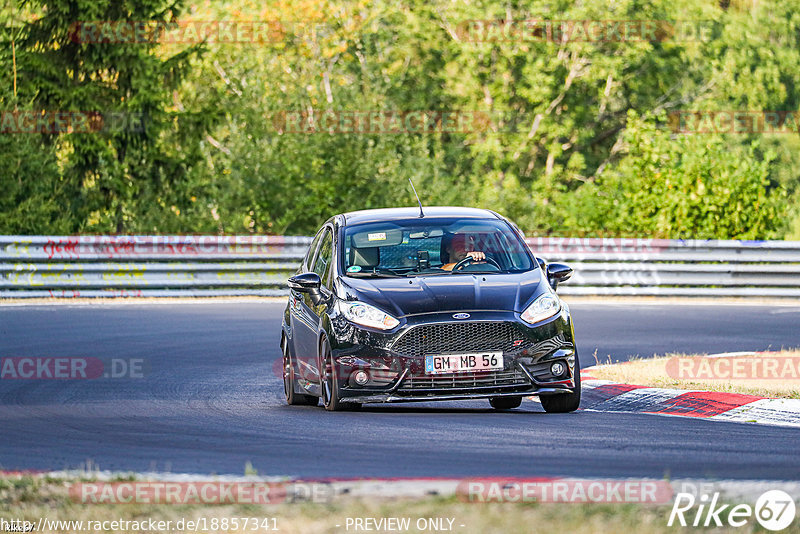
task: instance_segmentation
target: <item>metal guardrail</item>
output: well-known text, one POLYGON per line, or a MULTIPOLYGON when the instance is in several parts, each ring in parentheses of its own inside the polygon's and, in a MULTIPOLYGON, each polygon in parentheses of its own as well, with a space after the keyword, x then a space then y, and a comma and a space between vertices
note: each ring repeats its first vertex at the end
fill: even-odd
POLYGON ((0 297, 107 297, 281 295, 286 294, 286 280, 296 269, 311 241, 309 237, 252 236, 0 236, 0 297))
MULTIPOLYGON (((311 241, 309 237, 267 236, 0 236, 0 298, 53 297, 237 296, 241 295, 274 296, 287 294, 285 281, 295 270, 311 241)), ((527 242, 535 254, 549 261, 567 262, 576 270, 573 278, 558 289, 564 295, 749 296, 800 297, 800 242, 570 238, 530 238, 527 242)))

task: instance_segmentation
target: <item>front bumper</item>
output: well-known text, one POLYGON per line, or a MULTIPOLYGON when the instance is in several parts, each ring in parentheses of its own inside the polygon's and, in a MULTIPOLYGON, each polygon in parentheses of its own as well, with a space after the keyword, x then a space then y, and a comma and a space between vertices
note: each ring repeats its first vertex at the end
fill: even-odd
POLYGON ((552 388, 542 388, 533 392, 504 392, 482 393, 475 392, 469 393, 442 393, 436 394, 408 396, 404 395, 400 396, 391 394, 363 395, 342 398, 341 402, 366 403, 412 402, 456 400, 467 400, 484 399, 500 397, 511 397, 556 394, 571 393, 572 389, 552 388))
MULTIPOLYGON (((469 321, 454 322, 451 313, 406 318, 406 322, 390 334, 355 327, 348 322, 333 330, 336 335, 332 353, 342 401, 363 403, 475 399, 508 396, 552 395, 572 392, 575 387, 575 369, 577 358, 569 312, 566 308, 559 314, 537 325, 529 325, 520 320, 518 314, 507 312, 487 312, 473 313, 469 321), (514 339, 508 339, 502 348, 503 368, 494 371, 460 372, 434 375, 425 373, 425 353, 439 353, 414 344, 415 350, 407 350, 410 344, 397 342, 417 328, 435 325, 454 331, 449 325, 455 325, 463 331, 480 332, 483 327, 497 331, 502 324, 514 339), (554 361, 565 363, 566 371, 559 376, 553 376, 549 368, 554 361), (359 385, 355 380, 357 371, 364 371, 369 378, 368 383, 359 385)), ((460 352, 499 351, 498 341, 488 340, 485 347, 473 338, 449 340, 448 350, 440 353, 456 353, 455 347, 466 347, 460 352)))

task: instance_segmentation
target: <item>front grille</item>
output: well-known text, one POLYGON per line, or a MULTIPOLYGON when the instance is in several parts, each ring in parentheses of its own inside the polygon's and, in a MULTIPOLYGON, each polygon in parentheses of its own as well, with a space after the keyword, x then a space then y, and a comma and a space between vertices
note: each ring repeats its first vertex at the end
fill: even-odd
POLYGON ((413 327, 403 334, 392 346, 392 350, 406 355, 420 357, 433 354, 458 353, 466 353, 478 351, 508 351, 520 349, 527 345, 529 341, 509 322, 464 322, 462 323, 450 323, 432 324, 413 327))
POLYGON ((435 375, 413 376, 407 376, 397 391, 410 391, 452 389, 466 389, 478 387, 488 387, 529 386, 530 382, 520 370, 516 369, 473 373, 451 373, 435 375))

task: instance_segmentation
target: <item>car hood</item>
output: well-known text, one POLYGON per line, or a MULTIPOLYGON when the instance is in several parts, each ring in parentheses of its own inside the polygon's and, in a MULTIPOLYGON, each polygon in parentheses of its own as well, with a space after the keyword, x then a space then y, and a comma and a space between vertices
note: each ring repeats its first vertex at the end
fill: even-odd
POLYGON ((342 278, 338 296, 347 300, 359 300, 376 306, 397 317, 426 313, 497 310, 521 312, 536 296, 550 289, 538 268, 524 273, 506 274, 484 274, 472 273, 401 278, 384 278, 374 279, 342 278))

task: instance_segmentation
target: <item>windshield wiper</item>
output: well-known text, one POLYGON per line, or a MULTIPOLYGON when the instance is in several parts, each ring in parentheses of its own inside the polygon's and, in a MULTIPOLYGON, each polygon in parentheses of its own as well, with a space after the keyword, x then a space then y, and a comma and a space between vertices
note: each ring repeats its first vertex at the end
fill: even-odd
POLYGON ((347 273, 346 272, 347 276, 359 278, 398 278, 404 276, 390 271, 380 270, 382 271, 373 271, 351 272, 347 273))
POLYGON ((440 271, 412 271, 407 273, 403 276, 409 277, 416 276, 432 276, 445 275, 451 272, 442 270, 440 271))

